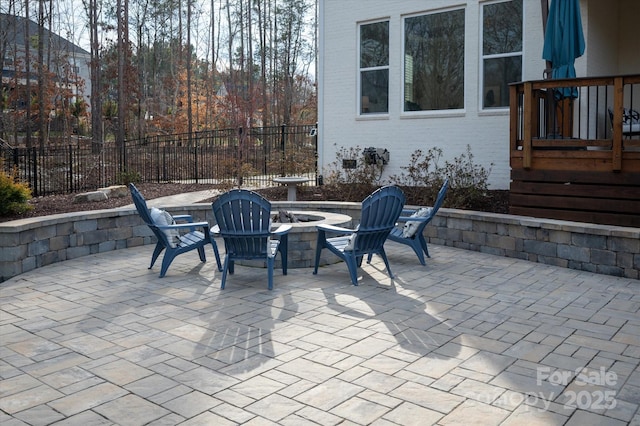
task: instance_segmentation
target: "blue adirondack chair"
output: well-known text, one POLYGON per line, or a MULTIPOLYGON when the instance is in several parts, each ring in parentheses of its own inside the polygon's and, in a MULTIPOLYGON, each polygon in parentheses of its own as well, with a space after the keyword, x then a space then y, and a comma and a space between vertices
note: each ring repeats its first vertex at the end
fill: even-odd
POLYGON ((129 187, 136 209, 143 220, 149 227, 157 238, 157 243, 154 250, 149 268, 152 268, 160 254, 165 251, 162 262, 160 277, 164 277, 170 265, 175 257, 186 252, 197 250, 202 263, 206 261, 204 248, 208 243, 212 245, 217 262, 218 270, 222 271, 219 253, 215 242, 211 237, 208 222, 193 222, 191 215, 184 215, 168 216, 161 211, 154 220, 152 212, 148 207, 146 201, 132 182, 129 187), (187 223, 173 224, 168 222, 182 221, 187 223), (203 231, 195 230, 200 227, 203 231))
POLYGON ((271 231, 271 203, 256 192, 240 189, 234 189, 221 195, 211 204, 217 224, 213 229, 213 233, 222 237, 225 244, 226 253, 224 261, 221 288, 225 288, 227 273, 234 274, 234 261, 239 260, 265 260, 268 271, 268 289, 273 290, 273 271, 277 252, 281 253, 283 275, 287 275, 287 251, 288 235, 291 225, 285 224, 280 225, 276 230, 271 231), (273 239, 276 235, 280 239, 273 239))
POLYGON ((422 265, 425 265, 425 260, 423 252, 430 258, 426 240, 423 234, 424 229, 432 220, 442 205, 448 188, 448 179, 446 179, 440 189, 435 202, 432 207, 415 210, 403 209, 402 214, 398 219, 399 224, 392 229, 387 240, 407 245, 413 249, 422 265))
POLYGON ((348 267, 352 283, 357 286, 357 268, 361 266, 363 256, 368 255, 369 261, 372 254, 377 254, 382 257, 390 277, 394 278, 384 249, 384 242, 395 225, 405 203, 405 197, 401 189, 395 186, 386 186, 377 190, 367 197, 362 203, 360 223, 356 229, 351 229, 328 225, 317 225, 318 233, 314 269, 313 274, 317 274, 321 253, 325 247, 344 261, 348 267), (327 238, 327 233, 343 235, 327 238))

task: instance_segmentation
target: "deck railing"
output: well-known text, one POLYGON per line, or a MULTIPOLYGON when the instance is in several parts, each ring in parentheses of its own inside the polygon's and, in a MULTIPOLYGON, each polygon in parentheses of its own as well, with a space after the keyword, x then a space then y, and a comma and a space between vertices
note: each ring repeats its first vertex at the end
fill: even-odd
POLYGON ((640 75, 518 82, 510 87, 510 154, 512 174, 511 195, 511 213, 518 214, 640 227, 640 123, 631 112, 640 111, 640 75))
POLYGON ((532 154, 535 149, 552 149, 610 151, 612 171, 621 171, 623 151, 640 151, 640 133, 632 123, 623 123, 623 113, 624 109, 640 111, 640 75, 585 78, 578 79, 530 81, 511 85, 511 108, 511 151, 522 151, 524 168, 530 168, 532 163, 532 154), (574 88, 577 98, 557 99, 556 91, 564 88, 574 88))

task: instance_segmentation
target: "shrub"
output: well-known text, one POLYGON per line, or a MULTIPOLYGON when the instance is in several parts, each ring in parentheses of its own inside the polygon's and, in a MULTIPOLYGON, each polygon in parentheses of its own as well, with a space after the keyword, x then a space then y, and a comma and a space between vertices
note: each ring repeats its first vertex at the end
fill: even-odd
POLYGON ((390 177, 392 183, 402 186, 408 186, 423 187, 434 186, 434 181, 442 180, 442 169, 438 166, 438 162, 442 155, 442 149, 438 148, 431 148, 425 153, 419 149, 413 152, 409 160, 409 165, 400 169, 407 170, 399 175, 394 175, 390 177))
POLYGON ((339 186, 340 190, 335 192, 341 196, 339 201, 346 200, 351 201, 363 193, 369 193, 380 186, 380 180, 384 165, 379 163, 369 164, 365 161, 362 148, 358 146, 349 148, 341 147, 336 152, 336 161, 330 163, 323 176, 325 185, 339 186), (347 164, 354 167, 343 167, 347 164))
POLYGON ((142 179, 140 173, 133 171, 125 171, 117 173, 116 182, 121 185, 127 185, 130 183, 140 183, 142 179))
POLYGON ((474 163, 471 149, 468 144, 466 152, 450 161, 446 161, 443 166, 438 163, 442 155, 442 148, 431 148, 425 153, 418 149, 411 155, 408 166, 401 168, 406 171, 390 177, 391 183, 401 186, 410 198, 421 201, 417 204, 429 205, 434 201, 441 186, 445 179, 449 179, 449 189, 444 204, 449 207, 464 209, 473 209, 482 204, 487 196, 488 180, 491 170, 481 165, 474 163))
POLYGON ((292 176, 303 175, 314 172, 316 163, 316 155, 315 148, 309 147, 303 147, 301 150, 289 150, 282 156, 277 156, 270 158, 267 162, 267 170, 278 172, 279 171, 284 176, 292 176))
MULTIPOLYGON (((484 210, 490 199, 488 188, 488 180, 493 164, 488 168, 474 162, 471 147, 467 144, 466 151, 452 160, 441 163, 443 150, 437 147, 431 148, 425 152, 418 149, 410 156, 408 165, 400 168, 404 170, 398 175, 389 176, 388 183, 402 187, 408 200, 417 205, 432 205, 445 179, 449 179, 449 189, 444 203, 447 207, 463 209, 484 210)), ((362 194, 368 194, 387 182, 382 182, 381 176, 384 166, 380 164, 367 164, 364 160, 363 152, 359 146, 349 148, 340 148, 336 150, 336 159, 325 171, 325 186, 335 186, 328 191, 336 201, 351 201, 362 198, 362 194), (352 163, 353 168, 344 168, 345 160, 352 163)))
POLYGON ((324 179, 326 183, 333 184, 363 184, 377 187, 380 183, 381 175, 384 168, 383 164, 376 163, 368 164, 365 160, 362 148, 356 145, 355 147, 347 148, 342 147, 336 151, 336 161, 330 164, 325 173, 324 179), (350 163, 353 167, 345 167, 345 162, 350 163))
POLYGON ((467 144, 467 151, 454 159, 452 162, 445 162, 443 173, 449 180, 451 191, 447 196, 450 202, 455 204, 456 208, 467 209, 475 209, 478 205, 482 204, 483 199, 487 197, 488 185, 488 180, 493 162, 488 169, 483 166, 473 162, 473 156, 470 146, 467 144))
POLYGON ((10 174, 4 171, 4 160, 0 156, 0 216, 6 216, 14 214, 21 214, 33 208, 28 202, 31 197, 31 191, 28 184, 19 181, 17 177, 17 170, 15 167, 10 174))

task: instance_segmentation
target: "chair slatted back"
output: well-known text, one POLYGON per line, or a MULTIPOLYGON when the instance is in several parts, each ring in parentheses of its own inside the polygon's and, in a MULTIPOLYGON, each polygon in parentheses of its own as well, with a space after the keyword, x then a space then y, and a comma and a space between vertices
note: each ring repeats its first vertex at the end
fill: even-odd
POLYGON ((212 207, 221 235, 224 239, 227 252, 235 257, 252 258, 266 258, 269 246, 268 241, 270 234, 271 219, 270 221, 271 203, 256 192, 240 189, 226 192, 213 202, 212 207))
POLYGON ((143 220, 147 225, 153 225, 153 220, 151 219, 150 212, 147 205, 146 201, 142 195, 132 182, 129 186, 133 201, 139 214, 143 220))
POLYGON ((433 217, 437 212, 442 205, 444 201, 445 196, 448 189, 449 182, 446 178, 443 184, 440 189, 435 202, 432 208, 432 210, 430 216, 433 217))
POLYGON ((133 201, 140 216, 143 220, 149 227, 152 231, 158 240, 166 247, 171 247, 165 232, 158 228, 151 217, 150 211, 148 207, 145 199, 138 189, 137 189, 133 183, 130 183, 129 186, 133 201))
POLYGON ((405 203, 405 197, 400 188, 393 186, 386 186, 377 190, 366 198, 362 203, 362 209, 360 223, 357 233, 356 241, 354 249, 355 253, 367 253, 373 250, 379 249, 383 244, 396 223, 405 203))

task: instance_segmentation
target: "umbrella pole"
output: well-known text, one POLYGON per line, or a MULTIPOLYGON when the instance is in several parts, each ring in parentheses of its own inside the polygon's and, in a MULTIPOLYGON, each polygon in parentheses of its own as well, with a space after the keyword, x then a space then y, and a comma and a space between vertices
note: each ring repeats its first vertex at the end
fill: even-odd
MULTIPOLYGON (((546 121, 545 125, 546 131, 546 138, 555 138, 557 134, 557 127, 556 118, 557 120, 556 105, 553 90, 547 89, 545 99, 545 115, 546 121)), ((541 0, 542 21, 543 27, 543 37, 545 36, 549 10, 549 0, 541 0)), ((543 79, 551 79, 552 66, 552 62, 546 59, 545 64, 545 69, 543 72, 543 79)))

